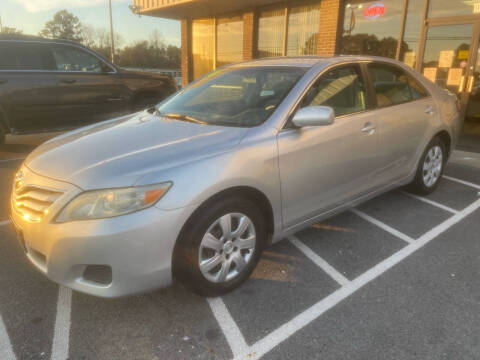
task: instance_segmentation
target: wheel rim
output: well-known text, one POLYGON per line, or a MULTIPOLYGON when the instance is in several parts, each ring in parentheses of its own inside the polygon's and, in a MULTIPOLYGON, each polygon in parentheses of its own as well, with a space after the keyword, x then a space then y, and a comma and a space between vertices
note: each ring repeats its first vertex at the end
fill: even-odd
POLYGON ((244 214, 240 213, 229 213, 217 219, 208 229, 204 235, 201 242, 199 252, 199 267, 205 278, 212 282, 220 283, 229 281, 241 274, 246 268, 252 257, 255 250, 256 240, 256 234, 254 225, 250 218, 244 214))
POLYGON ((428 152, 425 158, 423 166, 423 180, 426 187, 432 187, 438 180, 441 174, 443 165, 443 153, 441 147, 435 144, 428 152))

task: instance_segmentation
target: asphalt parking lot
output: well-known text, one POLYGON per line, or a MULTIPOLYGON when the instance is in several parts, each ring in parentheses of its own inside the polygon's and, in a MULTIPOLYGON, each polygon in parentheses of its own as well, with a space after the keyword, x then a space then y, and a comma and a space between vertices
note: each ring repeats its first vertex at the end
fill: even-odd
POLYGON ((480 359, 480 349, 480 168, 461 160, 449 164, 437 192, 426 198, 417 198, 397 189, 358 207, 300 232, 266 250, 251 279, 234 292, 220 298, 207 299, 193 295, 177 284, 169 288, 138 296, 109 300, 96 298, 72 291, 52 283, 30 265, 16 241, 13 229, 9 223, 7 208, 11 179, 29 147, 11 146, 1 155, 0 169, 0 359, 305 359, 480 359))

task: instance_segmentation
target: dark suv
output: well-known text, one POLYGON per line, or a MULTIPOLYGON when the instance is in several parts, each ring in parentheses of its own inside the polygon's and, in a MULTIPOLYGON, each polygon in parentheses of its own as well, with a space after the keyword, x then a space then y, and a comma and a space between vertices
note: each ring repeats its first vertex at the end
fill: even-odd
POLYGON ((95 52, 77 43, 60 40, 52 40, 35 37, 0 35, 0 145, 3 141, 6 133, 18 134, 71 129, 137 111, 156 103, 178 90, 174 81, 171 77, 149 73, 135 72, 120 69, 95 52))

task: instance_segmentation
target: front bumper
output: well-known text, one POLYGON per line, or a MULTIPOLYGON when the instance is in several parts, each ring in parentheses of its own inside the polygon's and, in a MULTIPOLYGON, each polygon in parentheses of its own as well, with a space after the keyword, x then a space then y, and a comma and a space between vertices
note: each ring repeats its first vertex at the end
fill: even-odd
MULTIPOLYGON (((172 283, 172 258, 175 242, 183 225, 191 214, 193 208, 189 207, 172 210, 163 210, 153 207, 127 215, 106 219, 79 221, 58 224, 53 222, 53 217, 64 204, 72 198, 72 194, 81 191, 68 184, 63 185, 67 199, 60 198, 52 205, 50 214, 40 221, 34 222, 24 218, 11 203, 11 218, 20 236, 28 259, 42 272, 53 281, 79 291, 101 297, 117 297, 146 291, 167 286, 172 283), (107 284, 94 282, 84 276, 88 265, 111 267, 111 282, 107 284)), ((53 181, 44 177, 43 181, 53 181)))

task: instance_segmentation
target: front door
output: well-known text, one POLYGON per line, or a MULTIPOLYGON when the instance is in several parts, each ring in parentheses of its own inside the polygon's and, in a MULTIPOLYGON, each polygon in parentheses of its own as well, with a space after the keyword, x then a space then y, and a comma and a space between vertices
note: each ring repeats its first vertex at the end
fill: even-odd
POLYGON ((457 94, 465 120, 463 133, 459 140, 459 147, 474 150, 480 150, 480 58, 477 57, 480 28, 480 21, 474 21, 459 23, 440 21, 431 21, 426 30, 425 46, 423 55, 422 72, 427 78, 453 93, 457 94))
POLYGON ((364 82, 361 75, 360 68, 355 64, 332 69, 320 77, 308 91, 300 103, 300 107, 321 105, 333 107, 336 115, 334 124, 326 126, 312 126, 300 128, 291 127, 280 131, 277 138, 278 144, 284 227, 288 228, 334 208, 366 192, 377 184, 374 174, 379 165, 379 139, 376 120, 367 109, 367 99, 364 82))

